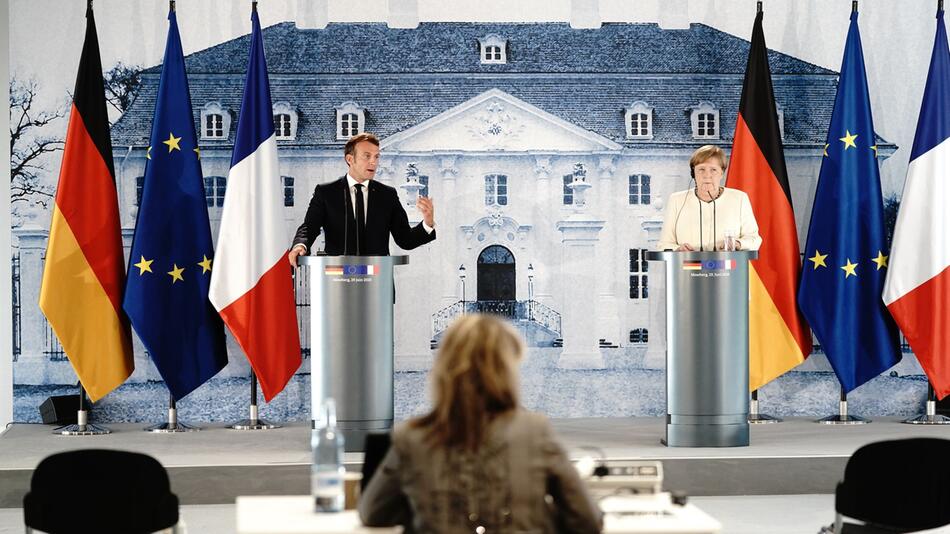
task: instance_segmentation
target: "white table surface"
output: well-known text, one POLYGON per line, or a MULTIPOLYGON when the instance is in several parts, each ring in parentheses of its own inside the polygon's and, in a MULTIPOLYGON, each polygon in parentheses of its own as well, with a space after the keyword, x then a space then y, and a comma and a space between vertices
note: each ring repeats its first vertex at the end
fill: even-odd
POLYGON ((670 496, 666 492, 651 495, 607 497, 599 502, 601 509, 605 512, 603 533, 608 534, 714 534, 721 531, 721 524, 691 503, 680 506, 670 504, 670 496))
MULTIPOLYGON (((347 534, 354 533, 377 534, 401 533, 401 527, 373 528, 362 526, 356 510, 348 510, 338 513, 317 513, 313 511, 313 497, 305 496, 239 496, 236 503, 237 523, 237 533, 242 534, 347 534)), ((721 531, 721 524, 690 503, 683 506, 667 506, 669 495, 664 493, 652 497, 613 497, 600 501, 605 512, 603 533, 608 534, 715 534, 721 531)))
POLYGON ((308 495, 298 496, 239 496, 236 501, 237 529, 238 534, 349 534, 353 533, 380 534, 401 533, 402 527, 380 528, 369 528, 362 525, 356 510, 347 510, 337 513, 317 513, 313 511, 314 502, 312 497, 308 495))

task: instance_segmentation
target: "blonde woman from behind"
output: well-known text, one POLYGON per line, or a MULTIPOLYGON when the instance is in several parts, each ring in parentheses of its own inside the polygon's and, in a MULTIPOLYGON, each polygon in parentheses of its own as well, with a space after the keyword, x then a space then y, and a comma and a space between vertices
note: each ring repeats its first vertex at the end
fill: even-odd
POLYGON ((545 416, 526 411, 519 404, 518 367, 525 348, 516 330, 498 318, 471 313, 458 319, 445 334, 431 374, 433 407, 428 414, 397 425, 393 432, 391 448, 368 485, 358 505, 361 518, 367 526, 405 525, 407 531, 419 534, 524 533, 570 532, 579 534, 601 532, 601 514, 584 489, 576 471, 554 436, 545 416))

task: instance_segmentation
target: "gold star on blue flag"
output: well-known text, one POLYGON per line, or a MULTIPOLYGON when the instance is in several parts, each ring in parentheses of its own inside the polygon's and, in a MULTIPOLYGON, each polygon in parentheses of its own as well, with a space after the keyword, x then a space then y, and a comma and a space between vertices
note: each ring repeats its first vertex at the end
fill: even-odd
POLYGON ((852 15, 831 122, 827 135, 826 154, 822 161, 805 250, 815 252, 813 269, 804 269, 799 290, 799 306, 812 328, 844 390, 850 391, 882 373, 900 360, 896 327, 880 298, 886 274, 886 251, 882 196, 876 150, 855 150, 860 145, 866 146, 875 139, 863 54, 855 11, 852 15), (817 268, 827 264, 840 266, 836 269, 817 268))
POLYGON ((209 267, 214 253, 199 158, 195 157, 197 145, 183 57, 175 12, 169 12, 169 30, 149 146, 169 148, 148 151, 141 199, 130 257, 142 259, 130 267, 136 269, 136 275, 128 277, 123 307, 174 398, 181 399, 221 370, 227 362, 223 322, 208 300, 209 276, 188 275, 184 266, 203 258, 209 267), (151 264, 156 259, 171 269, 164 276, 140 276, 152 271, 151 264))

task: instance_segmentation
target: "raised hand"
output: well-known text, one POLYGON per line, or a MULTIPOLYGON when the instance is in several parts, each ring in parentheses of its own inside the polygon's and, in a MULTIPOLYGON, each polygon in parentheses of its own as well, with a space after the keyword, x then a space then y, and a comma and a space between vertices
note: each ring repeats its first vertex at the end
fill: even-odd
POLYGON ((432 199, 423 196, 419 196, 416 204, 418 209, 423 216, 423 222, 430 228, 435 228, 434 217, 434 207, 432 199))

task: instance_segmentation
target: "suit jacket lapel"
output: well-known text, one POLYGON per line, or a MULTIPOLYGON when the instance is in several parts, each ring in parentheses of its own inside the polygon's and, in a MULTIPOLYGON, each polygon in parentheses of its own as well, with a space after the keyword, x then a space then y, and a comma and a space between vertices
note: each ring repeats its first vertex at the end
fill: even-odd
POLYGON ((344 196, 344 204, 343 215, 347 220, 346 224, 355 224, 355 219, 353 215, 354 211, 352 203, 352 200, 345 174, 343 177, 338 180, 338 190, 337 194, 344 196))

